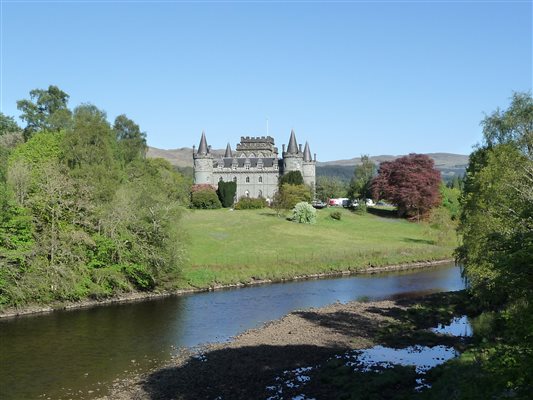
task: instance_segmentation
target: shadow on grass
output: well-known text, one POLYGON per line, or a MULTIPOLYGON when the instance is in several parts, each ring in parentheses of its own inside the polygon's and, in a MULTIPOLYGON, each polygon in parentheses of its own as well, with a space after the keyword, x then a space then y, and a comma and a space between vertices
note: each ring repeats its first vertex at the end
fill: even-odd
POLYGON ((371 207, 367 207, 367 213, 375 215, 383 218, 400 219, 402 218, 399 218, 396 210, 384 209, 371 207))
POLYGON ((434 240, 421 239, 407 238, 403 238, 402 241, 409 243, 416 243, 423 244, 434 245, 436 244, 434 240))

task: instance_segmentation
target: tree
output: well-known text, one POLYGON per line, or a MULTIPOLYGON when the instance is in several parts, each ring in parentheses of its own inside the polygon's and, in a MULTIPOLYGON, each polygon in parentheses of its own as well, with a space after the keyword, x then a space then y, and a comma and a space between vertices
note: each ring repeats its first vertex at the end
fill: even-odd
POLYGON ((303 184, 299 185, 294 185, 286 183, 281 186, 281 187, 276 193, 274 197, 274 207, 278 210, 283 210, 281 209, 289 210, 294 208, 297 203, 302 202, 311 202, 311 191, 309 187, 303 184))
POLYGON ((427 215, 432 208, 440 204, 440 198, 439 189, 441 181, 441 177, 440 172, 435 169, 433 160, 426 155, 418 154, 411 154, 389 162, 382 162, 379 168, 378 174, 373 180, 371 185, 374 199, 384 199, 396 205, 400 216, 405 216, 419 220, 427 215))
POLYGON ((41 89, 34 89, 30 91, 30 99, 25 99, 17 101, 17 108, 22 112, 21 119, 26 121, 27 125, 24 129, 24 136, 27 141, 35 132, 42 131, 58 131, 67 127, 70 121, 71 113, 67 106, 69 95, 56 86, 50 85, 47 90, 41 89))
POLYGON ((6 134, 11 133, 19 132, 20 128, 13 117, 9 116, 6 115, 1 112, 0 113, 0 136, 2 136, 6 134))
POLYGON ((346 186, 339 178, 334 177, 321 176, 317 178, 316 189, 316 196, 319 200, 326 201, 331 198, 345 197, 346 193, 346 186))
POLYGON ((139 125, 138 125, 124 114, 123 114, 116 117, 113 127, 118 143, 120 155, 124 162, 128 163, 138 158, 144 158, 147 150, 146 137, 146 133, 141 131, 139 125))
POLYGON ((282 185, 287 184, 296 185, 300 185, 304 184, 304 182, 303 177, 300 171, 291 171, 287 173, 280 177, 279 183, 279 187, 282 187, 282 185))
POLYGON ((227 208, 232 206, 234 202, 236 191, 236 182, 232 181, 229 182, 219 181, 218 184, 217 194, 223 207, 227 208))
POLYGON ((499 110, 482 120, 484 141, 470 156, 465 179, 459 230, 463 238, 463 243, 456 254, 464 266, 466 275, 476 296, 487 304, 497 304, 519 298, 531 298, 533 290, 533 279, 531 273, 533 262, 533 156, 531 150, 533 146, 533 101, 530 94, 515 94, 508 109, 504 111, 499 110))
POLYGON ((377 168, 368 155, 361 155, 361 165, 355 165, 354 174, 351 180, 348 192, 348 197, 355 199, 366 199, 372 197, 371 182, 376 173, 377 168))

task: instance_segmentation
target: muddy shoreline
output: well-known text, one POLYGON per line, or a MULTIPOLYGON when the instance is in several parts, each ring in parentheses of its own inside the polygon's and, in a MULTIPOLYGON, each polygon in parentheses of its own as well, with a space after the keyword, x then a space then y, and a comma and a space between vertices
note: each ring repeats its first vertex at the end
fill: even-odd
POLYGON ((194 293, 198 293, 233 288, 249 287, 250 286, 304 280, 308 280, 365 274, 371 274, 425 268, 448 263, 453 262, 453 259, 445 259, 443 260, 427 261, 411 263, 377 267, 372 267, 356 270, 348 270, 337 272, 312 274, 297 276, 291 278, 274 280, 252 280, 246 283, 242 283, 222 285, 216 285, 205 288, 182 289, 169 292, 152 292, 150 293, 138 292, 129 293, 108 299, 96 300, 89 299, 77 302, 63 303, 56 303, 45 306, 30 306, 18 309, 12 308, 0 312, 0 319, 49 313, 60 310, 72 310, 102 306, 111 304, 133 302, 194 293))

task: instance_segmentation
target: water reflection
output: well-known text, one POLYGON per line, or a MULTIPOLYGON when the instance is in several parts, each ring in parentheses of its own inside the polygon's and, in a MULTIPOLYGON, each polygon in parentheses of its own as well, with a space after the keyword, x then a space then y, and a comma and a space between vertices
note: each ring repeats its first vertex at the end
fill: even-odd
POLYGON ((289 312, 303 308, 318 307, 338 301, 347 302, 363 297, 373 300, 424 292, 434 292, 446 290, 458 290, 464 287, 458 268, 449 265, 420 271, 294 282, 172 297, 127 304, 118 304, 84 310, 57 312, 46 315, 0 321, 0 388, 3 399, 35 398, 43 394, 55 398, 76 392, 76 398, 88 398, 100 395, 109 381, 133 372, 144 371, 151 366, 169 360, 174 347, 195 346, 202 343, 227 340, 232 336, 267 321, 279 318, 289 312))

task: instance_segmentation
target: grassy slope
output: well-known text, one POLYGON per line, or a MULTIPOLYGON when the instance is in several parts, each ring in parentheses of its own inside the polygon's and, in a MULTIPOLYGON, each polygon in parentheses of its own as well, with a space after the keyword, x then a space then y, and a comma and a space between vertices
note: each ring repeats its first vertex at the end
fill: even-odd
POLYGON ((342 218, 339 222, 329 217, 331 210, 318 210, 317 225, 296 224, 279 217, 271 209, 234 211, 223 210, 192 210, 184 216, 183 222, 189 235, 189 263, 184 269, 184 286, 205 287, 209 285, 248 282, 252 279, 279 279, 314 273, 354 270, 371 265, 376 266, 447 258, 451 256, 455 243, 452 237, 445 243, 437 245, 433 241, 433 230, 424 224, 417 224, 398 219, 378 217, 374 215, 357 215, 342 209, 342 218))

